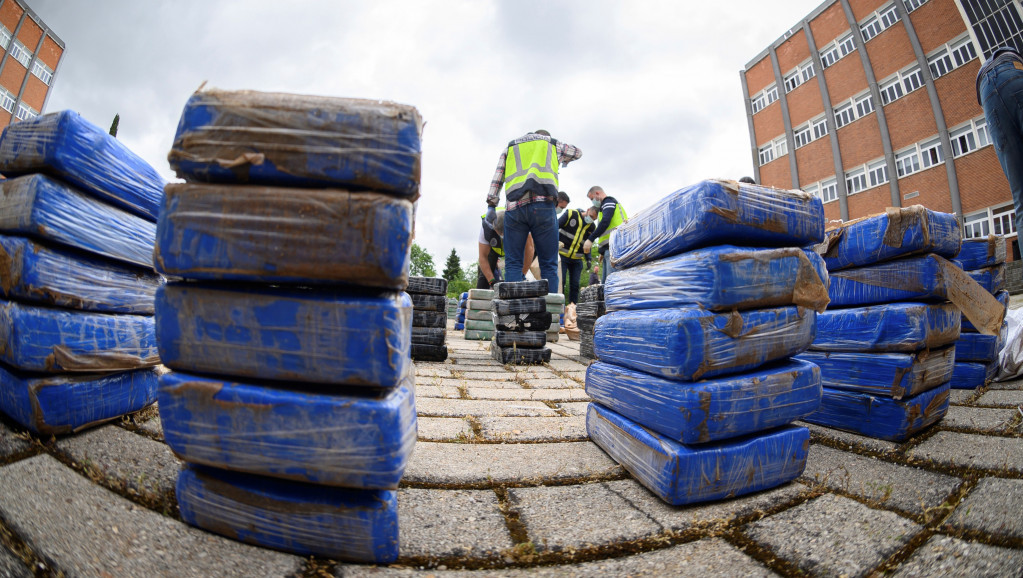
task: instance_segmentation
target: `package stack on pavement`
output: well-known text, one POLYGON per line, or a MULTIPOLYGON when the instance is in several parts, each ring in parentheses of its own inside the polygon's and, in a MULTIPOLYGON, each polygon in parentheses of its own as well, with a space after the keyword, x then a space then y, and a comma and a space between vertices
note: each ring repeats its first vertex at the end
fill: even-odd
POLYGON ((595 322, 594 344, 598 360, 587 369, 586 392, 591 398, 586 419, 588 436, 664 502, 678 505, 737 496, 786 483, 803 473, 809 444, 809 429, 790 424, 818 409, 821 397, 820 373, 816 365, 790 358, 808 347, 814 339, 816 314, 827 306, 827 274, 821 257, 800 247, 823 239, 824 218, 821 200, 800 191, 786 191, 728 181, 706 181, 677 191, 617 228, 610 238, 610 256, 615 268, 604 287, 607 313, 595 322))
MULTIPOLYGON (((935 212, 920 206, 888 209, 886 213, 853 221, 828 230, 826 241, 817 247, 829 268, 829 310, 818 317, 817 339, 801 359, 820 365, 824 387, 822 405, 805 421, 880 439, 902 441, 940 420, 947 413, 955 350, 960 331, 960 310, 988 325, 990 302, 998 303, 955 265, 945 259, 958 255, 962 238, 956 215, 935 212)), ((995 323, 1001 328, 1003 311, 995 323)))
POLYGON ((398 557, 397 488, 417 439, 411 340, 414 304, 407 293, 414 206, 419 193, 421 119, 414 107, 385 102, 266 93, 207 90, 195 93, 186 104, 169 158, 173 169, 188 182, 167 187, 157 231, 156 263, 159 272, 182 279, 157 291, 156 322, 160 352, 173 372, 161 377, 158 398, 166 442, 186 464, 177 482, 177 499, 184 522, 246 542, 299 554, 387 564, 398 557))
POLYGON ((454 330, 465 330, 466 312, 467 312, 468 292, 464 292, 459 296, 458 307, 456 313, 454 330))
POLYGON ((413 360, 441 362, 447 359, 448 352, 445 344, 447 316, 446 310, 447 304, 447 280, 442 278, 410 277, 407 291, 413 302, 413 313, 411 354, 413 360))
POLYGON ((491 311, 494 290, 473 288, 468 291, 468 299, 466 304, 465 327, 464 339, 469 340, 488 341, 493 339, 494 333, 494 326, 491 311))
POLYGON ((153 316, 153 297, 162 280, 151 266, 157 219, 164 182, 158 172, 109 134, 70 110, 13 123, 0 136, 0 171, 8 178, 0 181, 0 412, 39 436, 66 434, 142 409, 156 400, 158 354, 153 316))
POLYGON ((490 347, 493 358, 504 364, 536 364, 550 362, 551 350, 546 347, 546 333, 552 324, 552 314, 548 312, 547 296, 548 292, 548 283, 545 278, 535 281, 505 282, 497 283, 494 287, 494 297, 492 301, 492 321, 495 327, 494 337, 490 347))
MULTIPOLYGON (((974 325, 965 316, 962 320, 961 332, 955 348, 955 366, 953 370, 951 386, 957 389, 974 389, 986 385, 998 371, 1000 354, 1006 343, 1007 323, 1003 322, 1002 329, 997 335, 986 335, 978 332, 974 325)), ((1005 289, 1005 276, 1006 244, 1004 237, 994 235, 984 238, 964 239, 961 249, 954 262, 998 300, 1003 314, 1008 310, 1009 294, 1005 289)))
POLYGON ((564 313, 565 309, 565 296, 562 294, 553 294, 549 293, 545 297, 547 305, 547 312, 551 314, 551 326, 546 332, 546 343, 555 343, 558 341, 564 313))
POLYGON ((594 334, 594 326, 597 319, 606 313, 603 283, 585 287, 580 290, 579 302, 576 308, 576 319, 580 334, 580 356, 589 359, 596 359, 593 340, 594 334))
POLYGON ((458 300, 453 298, 447 298, 447 307, 446 311, 448 319, 454 321, 457 315, 458 305, 458 300))

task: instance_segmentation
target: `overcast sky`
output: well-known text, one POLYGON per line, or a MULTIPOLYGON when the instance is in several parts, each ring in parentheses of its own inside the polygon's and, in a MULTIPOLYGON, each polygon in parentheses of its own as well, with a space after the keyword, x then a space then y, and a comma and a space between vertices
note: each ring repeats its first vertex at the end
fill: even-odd
POLYGON ((439 273, 453 247, 465 263, 476 260, 476 241, 488 186, 500 153, 509 140, 540 127, 583 150, 583 157, 561 171, 561 188, 572 197, 572 208, 586 205, 585 190, 599 184, 633 215, 676 189, 710 177, 736 178, 753 172, 739 73, 746 63, 819 4, 819 0, 700 2, 681 0, 476 1, 208 0, 27 0, 35 11, 67 45, 45 113, 71 108, 105 129, 119 112, 119 139, 172 180, 176 180, 166 160, 184 102, 205 81, 210 87, 391 100, 416 106, 424 119, 422 184, 416 240, 432 254, 439 273))

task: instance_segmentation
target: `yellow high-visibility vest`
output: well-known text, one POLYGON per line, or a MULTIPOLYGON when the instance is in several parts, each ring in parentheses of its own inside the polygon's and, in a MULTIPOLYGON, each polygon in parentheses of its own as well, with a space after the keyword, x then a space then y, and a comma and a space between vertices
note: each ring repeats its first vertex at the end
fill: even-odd
MULTIPOLYGON (((598 238, 597 243, 598 247, 608 242, 612 230, 624 222, 628 218, 621 203, 617 202, 615 210, 612 218, 608 227, 602 235, 598 238)), ((598 217, 597 223, 599 223, 604 213, 601 213, 598 217)))
POLYGON ((508 201, 514 201, 522 197, 531 181, 537 186, 537 192, 556 198, 558 187, 558 168, 559 164, 556 146, 551 142, 540 138, 516 144, 510 144, 506 157, 505 174, 505 190, 508 201))

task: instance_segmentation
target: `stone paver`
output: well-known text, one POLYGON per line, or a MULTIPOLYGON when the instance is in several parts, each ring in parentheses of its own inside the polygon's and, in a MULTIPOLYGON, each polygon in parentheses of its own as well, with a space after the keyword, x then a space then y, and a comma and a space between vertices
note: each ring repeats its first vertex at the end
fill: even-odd
POLYGON ((979 406, 1011 407, 1012 408, 1023 406, 1023 390, 992 390, 985 393, 974 403, 979 406))
MULTIPOLYGON (((554 369, 556 371, 578 371, 586 368, 575 361, 564 359, 552 359, 548 364, 550 368, 554 369)), ((568 348, 562 347, 563 350, 568 348)))
POLYGON ((913 553, 911 557, 903 563, 893 575, 896 578, 905 578, 927 576, 941 576, 1002 578, 1023 576, 1023 551, 991 546, 980 543, 973 543, 942 535, 935 535, 913 553))
POLYGON ((968 403, 968 402, 979 395, 976 390, 956 389, 950 389, 949 394, 950 404, 952 405, 968 403))
POLYGON ((823 576, 864 576, 911 540, 923 528, 911 521, 891 512, 872 509, 856 501, 831 494, 827 494, 777 514, 747 525, 747 535, 808 574, 823 576))
POLYGON ((429 398, 440 398, 457 399, 461 397, 461 393, 459 387, 450 386, 428 385, 416 385, 416 399, 429 398))
POLYGON ((426 377, 452 377, 451 370, 440 364, 428 364, 420 363, 416 365, 416 374, 417 378, 421 376, 426 377))
POLYGON ((246 545, 193 528, 139 506, 95 484, 47 455, 31 458, 0 468, 0 515, 20 538, 40 557, 53 562, 56 570, 71 575, 106 576, 184 576, 207 577, 227 574, 257 576, 291 576, 303 568, 302 558, 246 545))
POLYGON ((525 385, 531 388, 538 389, 552 389, 581 388, 582 386, 576 381, 572 379, 559 377, 557 378, 528 378, 524 379, 525 385))
POLYGON ((34 575, 25 564, 25 563, 13 554, 9 549, 0 544, 0 576, 7 578, 30 578, 34 575))
POLYGON ((470 439, 472 435, 472 429, 469 423, 465 419, 459 418, 440 418, 420 417, 417 419, 418 431, 418 439, 421 441, 464 441, 470 439))
POLYGON ((588 439, 585 429, 585 418, 578 416, 570 417, 522 418, 493 418, 487 417, 479 419, 483 438, 490 441, 527 442, 550 441, 576 441, 588 439))
POLYGON ((907 452, 910 457, 946 465, 1009 472, 1017 474, 1023 473, 1023 441, 1017 438, 1007 438, 943 431, 937 433, 918 446, 907 452))
POLYGON ((142 431, 158 439, 163 440, 164 438, 162 427, 162 421, 159 415, 153 418, 138 424, 137 427, 142 431))
POLYGON ((1018 379, 1002 382, 993 382, 988 385, 988 390, 1023 390, 1023 379, 1018 379))
POLYGON ((557 404, 558 408, 564 411, 569 415, 576 416, 581 416, 585 417, 589 402, 566 402, 557 404))
POLYGON ((899 444, 887 441, 859 435, 835 429, 798 421, 794 424, 810 428, 811 434, 814 434, 846 448, 857 448, 882 453, 893 453, 899 448, 899 444))
POLYGON ((459 378, 450 378, 432 377, 430 376, 424 377, 416 376, 416 385, 417 389, 422 386, 433 386, 452 387, 456 388, 464 386, 468 383, 467 381, 459 378))
POLYGON ((0 462, 26 455, 33 451, 32 445, 28 438, 22 434, 16 433, 5 424, 0 421, 0 462))
POLYGON ((470 387, 466 389, 470 398, 492 400, 525 400, 548 401, 573 401, 588 400, 589 398, 581 388, 569 389, 534 389, 482 388, 470 387))
POLYGON ((407 488, 398 491, 400 555, 404 557, 433 558, 456 557, 497 558, 501 551, 514 546, 496 496, 492 490, 440 490, 407 488))
POLYGON ((950 406, 947 413, 940 423, 940 427, 964 429, 988 433, 1004 433, 1010 425, 1017 414, 1013 409, 997 409, 960 406, 950 406))
POLYGON ((977 531, 991 535, 1012 537, 1018 539, 1023 539, 1023 488, 1023 480, 988 477, 981 479, 964 500, 958 506, 946 522, 949 526, 977 531))
POLYGON ((960 486, 961 480, 957 478, 861 456, 815 444, 810 449, 803 478, 810 483, 820 484, 870 500, 884 507, 889 507, 915 515, 925 514, 927 509, 940 505, 960 486))
POLYGON ((533 417, 554 416, 558 415, 556 411, 542 402, 526 400, 514 401, 456 400, 448 400, 432 398, 416 399, 416 407, 418 415, 429 417, 457 417, 470 415, 474 416, 533 417))

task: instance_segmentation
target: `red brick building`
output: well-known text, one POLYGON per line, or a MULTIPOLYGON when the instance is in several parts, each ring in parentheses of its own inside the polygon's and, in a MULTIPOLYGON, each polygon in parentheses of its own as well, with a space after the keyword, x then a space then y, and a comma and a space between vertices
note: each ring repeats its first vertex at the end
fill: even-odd
POLYGON ((894 207, 916 204, 961 216, 965 236, 1009 235, 1013 255, 1018 259, 1011 194, 987 133, 986 123, 975 93, 975 77, 985 57, 999 46, 1011 44, 1023 49, 1023 11, 1018 0, 827 0, 748 63, 741 73, 757 183, 786 188, 799 188, 822 197, 827 218, 849 220, 894 207))
POLYGON ((44 110, 50 90, 53 85, 65 47, 64 43, 31 9, 24 0, 0 0, 0 48, 4 49, 0 63, 0 129, 13 122, 40 115, 44 110))

